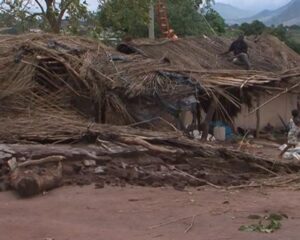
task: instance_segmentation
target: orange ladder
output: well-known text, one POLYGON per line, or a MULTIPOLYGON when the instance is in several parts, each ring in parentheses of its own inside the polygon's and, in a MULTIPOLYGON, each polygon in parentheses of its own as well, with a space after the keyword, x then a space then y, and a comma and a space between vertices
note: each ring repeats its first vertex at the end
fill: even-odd
POLYGON ((165 38, 167 38, 175 40, 178 38, 174 32, 174 30, 170 28, 167 11, 166 4, 166 0, 157 0, 156 9, 158 21, 161 33, 162 33, 165 38))

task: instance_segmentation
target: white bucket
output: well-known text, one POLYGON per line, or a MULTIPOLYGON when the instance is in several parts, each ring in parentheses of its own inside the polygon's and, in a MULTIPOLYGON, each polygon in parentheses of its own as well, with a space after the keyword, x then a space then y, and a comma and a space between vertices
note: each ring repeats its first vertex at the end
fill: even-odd
POLYGON ((225 127, 223 127, 216 126, 213 131, 215 139, 221 141, 225 141, 226 139, 226 131, 225 127))

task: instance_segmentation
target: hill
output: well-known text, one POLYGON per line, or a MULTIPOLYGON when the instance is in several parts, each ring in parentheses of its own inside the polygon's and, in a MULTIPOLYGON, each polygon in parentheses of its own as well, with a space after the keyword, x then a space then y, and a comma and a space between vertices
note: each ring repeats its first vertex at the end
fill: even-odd
POLYGON ((224 18, 227 23, 233 23, 238 19, 250 17, 255 13, 253 11, 249 11, 235 7, 229 4, 220 3, 216 3, 211 7, 215 10, 224 18))
POLYGON ((288 3, 288 4, 284 5, 284 6, 272 11, 270 10, 265 10, 251 17, 239 19, 238 19, 233 23, 253 22, 251 21, 258 20, 265 23, 265 24, 269 26, 274 25, 278 25, 282 24, 287 26, 296 25, 300 25, 300 0, 293 0, 288 3))

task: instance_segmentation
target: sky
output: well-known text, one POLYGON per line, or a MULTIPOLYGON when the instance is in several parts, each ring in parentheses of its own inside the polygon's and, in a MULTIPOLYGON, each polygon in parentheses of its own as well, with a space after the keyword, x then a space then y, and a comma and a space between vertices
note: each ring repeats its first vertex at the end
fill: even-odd
MULTIPOLYGON (((243 9, 255 11, 260 11, 266 9, 275 9, 289 2, 291 0, 214 0, 217 2, 225 3, 230 4, 236 7, 243 9)), ((89 3, 89 8, 95 10, 93 9, 97 9, 98 3, 98 1, 96 0, 87 0, 88 5, 89 3)))
MULTIPOLYGON (((255 11, 260 11, 266 9, 271 9, 269 10, 275 9, 284 5, 290 1, 291 0, 216 0, 216 2, 218 2, 230 4, 236 7, 243 9, 255 11)), ((91 1, 93 0, 89 0, 91 1)))
MULTIPOLYGON (((275 9, 289 2, 291 0, 215 0, 215 2, 218 2, 230 4, 236 7, 243 9, 255 11, 257 12, 266 9, 275 9)), ((94 10, 96 10, 98 6, 98 0, 86 0, 89 6, 89 9, 94 10)))

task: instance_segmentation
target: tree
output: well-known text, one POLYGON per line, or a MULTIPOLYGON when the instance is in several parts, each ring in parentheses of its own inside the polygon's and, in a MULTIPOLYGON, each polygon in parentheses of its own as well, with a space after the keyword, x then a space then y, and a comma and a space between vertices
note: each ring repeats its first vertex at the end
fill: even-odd
POLYGON ((7 3, 3 1, 0 5, 0 26, 3 27, 13 27, 18 33, 18 30, 25 29, 26 27, 26 23, 25 19, 29 14, 27 12, 23 3, 21 0, 16 3, 16 7, 11 6, 9 2, 7 3))
POLYGON ((120 32, 123 34, 128 34, 134 37, 143 37, 147 35, 147 25, 149 20, 148 11, 150 5, 150 0, 110 0, 108 1, 101 1, 99 7, 98 15, 98 19, 103 28, 110 29, 115 32, 120 32))
POLYGON ((220 33, 220 34, 225 33, 225 28, 226 26, 225 21, 220 15, 218 12, 212 9, 209 9, 206 13, 205 15, 206 19, 211 26, 214 30, 215 32, 220 33))
MULTIPOLYGON (((99 7, 98 16, 99 22, 105 29, 109 29, 115 32, 120 32, 122 35, 127 34, 133 37, 146 37, 148 32, 147 30, 149 19, 148 13, 151 0, 108 0, 106 1, 101 1, 99 7)), ((205 23, 203 17, 198 13, 199 6, 202 2, 202 0, 168 0, 167 5, 170 24, 177 34, 182 35, 198 35, 208 28, 204 27, 205 23)))
POLYGON ((274 27, 270 29, 270 33, 278 38, 282 41, 287 41, 287 34, 288 30, 287 27, 286 27, 281 24, 281 25, 276 26, 278 27, 274 27))
POLYGON ((17 17, 22 15, 22 21, 28 20, 29 21, 35 18, 39 18, 44 21, 49 28, 50 31, 54 33, 59 33, 62 23, 63 18, 68 15, 70 19, 79 21, 83 17, 86 15, 87 11, 86 5, 88 4, 85 1, 81 2, 81 0, 62 0, 58 1, 52 0, 5 0, 7 1, 2 1, 0 10, 1 12, 10 13, 11 15, 18 14, 17 17))
POLYGON ((267 28, 263 23, 257 20, 256 20, 249 24, 250 23, 245 23, 241 24, 240 29, 240 30, 244 32, 244 34, 248 36, 251 35, 259 35, 263 33, 267 28))

